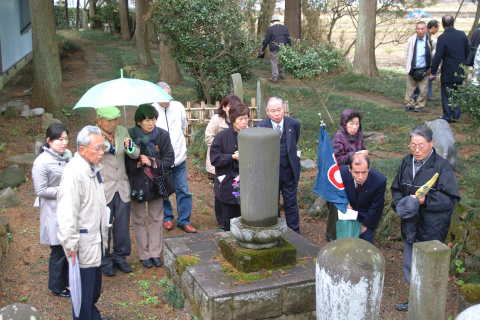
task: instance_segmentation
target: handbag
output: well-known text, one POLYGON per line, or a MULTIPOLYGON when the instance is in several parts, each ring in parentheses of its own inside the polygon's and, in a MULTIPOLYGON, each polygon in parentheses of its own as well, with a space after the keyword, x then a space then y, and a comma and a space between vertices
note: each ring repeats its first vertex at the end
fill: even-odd
POLYGON ((153 180, 157 190, 156 190, 158 195, 163 198, 167 198, 172 194, 175 192, 175 185, 173 177, 173 172, 171 168, 163 168, 163 166, 162 166, 160 175, 154 177, 153 180))
POLYGON ((422 68, 418 69, 414 69, 411 75, 414 80, 418 82, 418 81, 422 81, 427 75, 427 69, 425 68, 422 68))

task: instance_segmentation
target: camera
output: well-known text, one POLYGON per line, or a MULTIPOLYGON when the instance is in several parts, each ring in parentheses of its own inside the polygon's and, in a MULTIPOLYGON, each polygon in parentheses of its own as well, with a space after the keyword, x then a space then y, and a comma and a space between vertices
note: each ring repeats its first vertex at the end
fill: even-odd
POLYGON ((131 198, 139 202, 143 202, 145 199, 144 191, 142 189, 138 190, 133 189, 131 193, 131 198))

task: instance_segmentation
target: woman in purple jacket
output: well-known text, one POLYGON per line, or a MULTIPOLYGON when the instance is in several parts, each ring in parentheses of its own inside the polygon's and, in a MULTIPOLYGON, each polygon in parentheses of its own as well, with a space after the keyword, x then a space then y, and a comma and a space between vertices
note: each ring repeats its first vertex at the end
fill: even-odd
POLYGON ((350 157, 356 153, 362 153, 368 156, 368 149, 367 151, 364 145, 363 136, 361 125, 361 114, 358 112, 351 109, 347 109, 342 112, 340 122, 341 127, 335 134, 332 139, 332 142, 336 159, 339 165, 344 165, 348 164, 350 157))

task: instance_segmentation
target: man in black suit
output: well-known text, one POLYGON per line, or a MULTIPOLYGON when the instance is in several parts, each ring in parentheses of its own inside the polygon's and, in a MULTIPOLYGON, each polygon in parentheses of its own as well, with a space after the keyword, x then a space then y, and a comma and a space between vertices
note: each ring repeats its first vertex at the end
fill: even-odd
POLYGON ((297 145, 300 134, 300 122, 293 118, 285 116, 284 104, 282 99, 277 97, 270 97, 267 103, 266 112, 268 119, 264 119, 257 124, 257 127, 262 127, 271 128, 277 131, 280 137, 280 163, 279 188, 282 195, 287 226, 293 230, 299 233, 299 215, 297 201, 297 193, 298 183, 300 176, 300 164, 299 157, 297 153, 297 145))
POLYGON ((454 27, 454 17, 450 15, 442 16, 442 23, 444 30, 444 34, 440 35, 437 42, 436 51, 433 60, 431 70, 431 78, 434 79, 437 75, 438 67, 442 61, 441 76, 441 90, 443 114, 442 118, 449 122, 457 121, 460 117, 460 108, 456 107, 452 109, 450 101, 451 91, 457 89, 457 86, 462 84, 465 77, 463 68, 462 67, 466 62, 470 50, 468 38, 463 31, 456 30, 454 27))
POLYGON ((374 232, 380 220, 384 206, 384 198, 386 187, 386 178, 382 173, 375 169, 370 169, 370 161, 364 154, 354 154, 351 158, 350 165, 341 167, 341 174, 349 202, 349 207, 358 213, 357 219, 361 224, 361 231, 360 238, 373 243, 374 232))

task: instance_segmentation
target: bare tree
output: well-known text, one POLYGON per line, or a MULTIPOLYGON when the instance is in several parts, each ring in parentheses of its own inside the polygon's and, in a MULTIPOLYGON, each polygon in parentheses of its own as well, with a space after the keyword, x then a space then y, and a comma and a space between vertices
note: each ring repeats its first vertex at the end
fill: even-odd
POLYGON ((276 1, 274 0, 262 0, 260 14, 258 20, 257 35, 257 39, 262 39, 262 38, 265 34, 270 24, 272 16, 274 12, 276 1))
POLYGON ((256 36, 256 32, 255 34, 256 29, 257 15, 255 7, 257 3, 257 0, 241 0, 240 3, 245 19, 248 30, 248 34, 249 40, 254 40, 256 36))
POLYGON ((66 26, 69 27, 69 15, 68 4, 68 0, 65 0, 64 4, 65 12, 65 16, 66 26))
POLYGON ((353 72, 364 75, 368 77, 373 77, 378 76, 378 70, 376 65, 375 52, 376 13, 377 5, 377 0, 359 0, 359 12, 357 32, 353 65, 353 72))
POLYGON ((80 0, 77 0, 76 5, 76 21, 75 25, 76 29, 78 29, 80 25, 80 0))
POLYGON ((160 38, 159 51, 160 55, 159 74, 159 80, 162 81, 173 84, 177 84, 181 82, 182 78, 178 65, 172 54, 172 49, 168 41, 166 36, 160 33, 160 38))
POLYGON ((128 0, 118 0, 119 15, 120 19, 121 36, 123 40, 127 41, 131 39, 129 24, 128 4, 128 0))
POLYGON ((32 27, 32 31, 33 71, 34 69, 32 100, 33 105, 43 106, 47 109, 63 106, 62 83, 62 74, 58 46, 56 36, 53 1, 47 1, 29 0, 32 27))
POLYGON ((285 23, 287 26, 290 34, 293 38, 297 39, 301 39, 301 0, 285 0, 285 23))
POLYGON ((88 8, 90 23, 91 23, 90 26, 91 29, 95 29, 99 27, 98 26, 96 22, 96 6, 97 0, 88 0, 89 8, 88 8))
POLYGON ((150 18, 151 13, 149 10, 149 3, 145 0, 136 0, 136 28, 135 33, 136 45, 138 60, 139 64, 146 65, 153 65, 154 63, 150 50, 150 43, 149 34, 147 29, 147 25, 146 21, 150 18))

